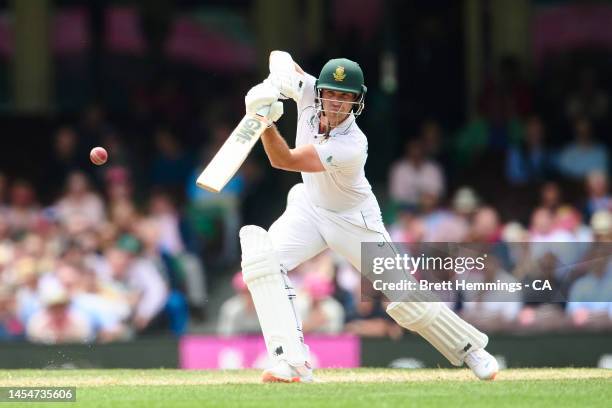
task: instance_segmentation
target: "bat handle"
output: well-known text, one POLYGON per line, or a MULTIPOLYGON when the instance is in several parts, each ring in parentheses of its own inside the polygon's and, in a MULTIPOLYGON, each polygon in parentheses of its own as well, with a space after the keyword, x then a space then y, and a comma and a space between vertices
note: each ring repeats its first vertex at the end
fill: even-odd
POLYGON ((258 115, 264 117, 268 114, 270 110, 270 106, 265 106, 261 108, 256 112, 257 114, 258 115))

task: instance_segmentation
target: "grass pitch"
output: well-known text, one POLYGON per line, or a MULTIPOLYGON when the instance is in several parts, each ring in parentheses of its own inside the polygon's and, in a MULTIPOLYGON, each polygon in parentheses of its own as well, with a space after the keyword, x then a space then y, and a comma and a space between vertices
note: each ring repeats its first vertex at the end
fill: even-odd
MULTIPOLYGON (((59 386, 77 386, 77 403, 49 403, 49 406, 84 407, 206 407, 352 407, 467 407, 609 407, 612 400, 612 369, 509 369, 501 372, 493 383, 475 380, 467 369, 429 369, 423 370, 387 369, 317 370, 318 383, 310 384, 259 384, 260 370, 226 371, 131 370, 0 370, 0 386, 10 387, 59 386)), ((41 404, 20 403, 15 405, 21 407, 32 406, 41 404)), ((0 402, 0 408, 9 404, 0 402)))

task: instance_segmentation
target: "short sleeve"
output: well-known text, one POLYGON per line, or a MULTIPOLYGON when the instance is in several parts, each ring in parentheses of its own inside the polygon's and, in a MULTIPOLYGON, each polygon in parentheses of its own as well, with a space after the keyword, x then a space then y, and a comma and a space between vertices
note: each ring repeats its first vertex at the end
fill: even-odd
POLYGON ((332 137, 328 141, 321 144, 314 144, 315 149, 326 171, 353 170, 351 169, 361 168, 365 162, 367 155, 365 147, 358 144, 350 144, 342 143, 332 137))

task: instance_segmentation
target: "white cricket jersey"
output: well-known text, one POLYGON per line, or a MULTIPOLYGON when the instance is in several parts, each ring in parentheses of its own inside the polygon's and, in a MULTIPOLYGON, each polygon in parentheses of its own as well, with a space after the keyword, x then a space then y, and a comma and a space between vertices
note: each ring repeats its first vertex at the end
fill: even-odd
POLYGON ((308 144, 313 144, 325 169, 323 172, 302 172, 302 177, 308 196, 314 205, 333 211, 339 212, 359 207, 368 202, 377 203, 369 183, 365 176, 364 168, 367 157, 368 142, 366 136, 359 128, 352 114, 337 127, 332 130, 328 138, 319 133, 319 120, 315 110, 315 77, 306 74, 306 82, 302 98, 298 102, 298 118, 295 147, 308 144))

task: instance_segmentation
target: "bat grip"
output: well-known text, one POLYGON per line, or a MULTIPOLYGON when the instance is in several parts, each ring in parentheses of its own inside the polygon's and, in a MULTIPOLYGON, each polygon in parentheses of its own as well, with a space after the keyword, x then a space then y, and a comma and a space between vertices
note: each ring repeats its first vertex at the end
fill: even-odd
POLYGON ((264 117, 268 114, 270 110, 270 106, 265 106, 261 108, 256 112, 257 114, 258 115, 264 117))

